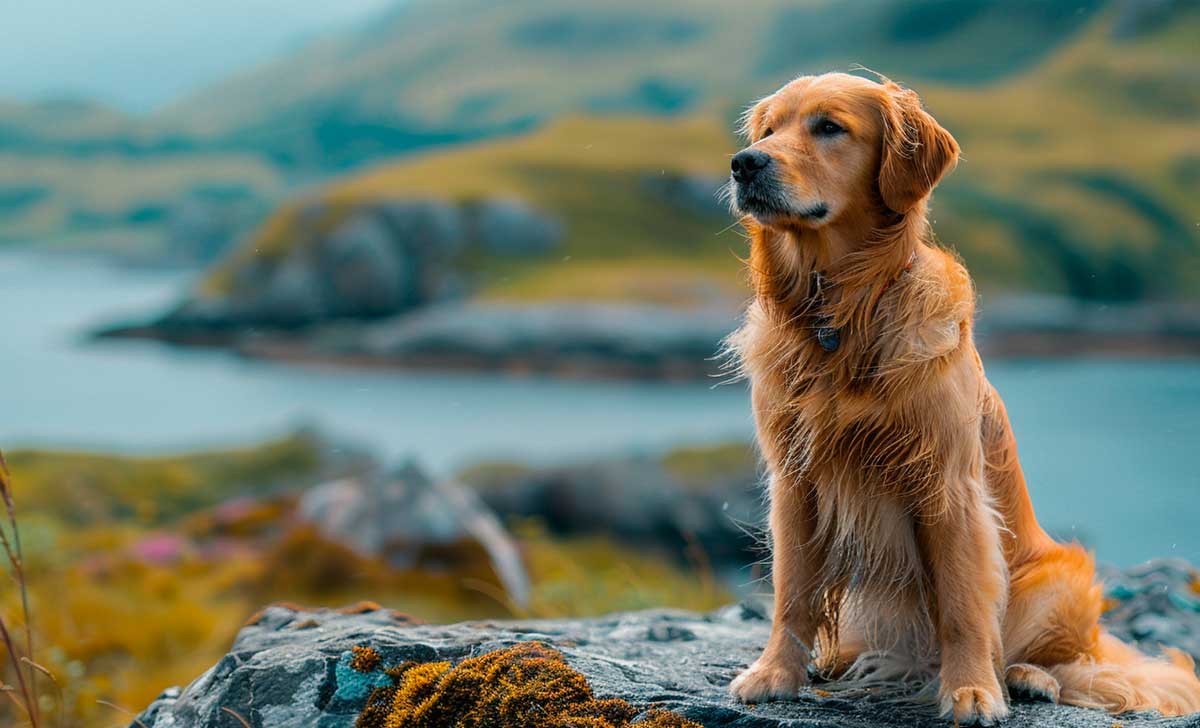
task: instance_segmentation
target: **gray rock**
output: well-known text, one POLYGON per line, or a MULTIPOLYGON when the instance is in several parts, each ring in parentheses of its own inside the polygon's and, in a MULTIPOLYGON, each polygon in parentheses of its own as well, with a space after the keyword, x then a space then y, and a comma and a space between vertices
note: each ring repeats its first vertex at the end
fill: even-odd
POLYGON ((548 252, 558 244, 564 235, 564 228, 561 222, 516 199, 487 199, 475 204, 472 211, 472 237, 483 250, 491 254, 506 256, 538 254, 548 252))
POLYGON ((411 568, 419 565, 419 558, 428 547, 474 543, 486 553, 509 597, 515 604, 524 606, 528 600, 529 581, 516 544, 495 515, 471 490, 454 481, 433 481, 416 467, 409 465, 391 474, 376 470, 322 484, 305 492, 298 505, 301 517, 315 525, 324 537, 350 547, 364 554, 383 557, 398 567, 411 568))
POLYGON ((762 486, 752 461, 742 472, 708 473, 703 482, 680 482, 656 457, 633 457, 535 469, 497 468, 477 470, 469 480, 486 503, 503 518, 535 518, 556 533, 570 535, 603 534, 615 537, 623 543, 685 557, 699 547, 706 559, 720 570, 736 569, 759 560, 763 555, 758 537, 765 519, 762 486))
POLYGON ((1100 569, 1110 607, 1105 616, 1113 633, 1125 640, 1135 642, 1145 651, 1154 652, 1163 644, 1180 648, 1200 660, 1200 574, 1187 562, 1181 559, 1159 559, 1124 571, 1108 568, 1100 569))
POLYGON ((367 212, 352 217, 334 229, 327 237, 320 239, 312 257, 315 275, 319 277, 329 313, 336 317, 369 317, 387 315, 423 302, 423 293, 420 289, 420 265, 412 256, 408 246, 396 240, 386 223, 377 213, 367 212))
POLYGON ((243 309, 253 309, 252 317, 258 321, 284 326, 302 325, 326 314, 325 298, 319 277, 307 255, 300 251, 294 251, 275 268, 253 304, 243 304, 243 309))
MULTIPOLYGON (((221 708, 235 711, 256 728, 351 728, 373 687, 384 684, 382 675, 357 673, 349 667, 350 649, 361 644, 376 649, 387 667, 406 661, 458 660, 535 639, 562 651, 571 667, 586 675, 598 697, 621 697, 640 707, 652 705, 672 710, 709 728, 771 728, 779 725, 800 728, 945 728, 952 724, 935 718, 933 705, 897 700, 901 692, 807 690, 798 699, 747 706, 731 701, 725 689, 734 675, 756 657, 768 634, 769 624, 758 609, 738 605, 708 615, 658 610, 581 620, 480 622, 443 626, 407 625, 385 610, 352 615, 332 611, 296 612, 279 606, 266 609, 256 623, 243 629, 228 655, 184 690, 164 693, 138 719, 149 728, 237 728, 241 724, 221 708)), ((1104 712, 1019 700, 1012 702, 1012 716, 1004 725, 1034 728, 1111 728, 1116 722, 1127 728, 1197 726, 1196 716, 1163 721, 1152 714, 1128 714, 1115 718, 1104 712)))
POLYGON ((561 303, 547 304, 453 303, 429 308, 411 315, 374 323, 365 328, 359 346, 343 354, 361 354, 419 366, 423 365, 504 368, 563 373, 660 377, 692 377, 719 373, 719 363, 715 360, 722 338, 734 328, 737 319, 731 307, 684 310, 648 305, 561 303))

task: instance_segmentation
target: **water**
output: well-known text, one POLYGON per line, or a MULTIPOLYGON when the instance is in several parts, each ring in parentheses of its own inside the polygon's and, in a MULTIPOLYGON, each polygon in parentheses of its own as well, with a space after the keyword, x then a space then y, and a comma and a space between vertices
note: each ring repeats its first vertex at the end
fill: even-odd
MULTIPOLYGON (((89 262, 5 253, 0 254, 0 335, 4 344, 0 364, 0 445, 8 449, 29 445, 148 452, 248 442, 308 424, 394 459, 412 456, 441 474, 474 460, 494 456, 548 462, 638 450, 655 452, 680 443, 717 441, 751 435, 748 399, 743 386, 538 380, 497 375, 450 375, 344 370, 249 361, 218 351, 180 350, 152 342, 84 343, 84 333, 94 326, 162 307, 189 283, 186 275, 119 270, 89 262)), ((1056 535, 1079 538, 1095 548, 1100 559, 1123 565, 1170 554, 1200 560, 1200 362, 1088 360, 988 362, 988 374, 1008 403, 1039 517, 1056 535)))

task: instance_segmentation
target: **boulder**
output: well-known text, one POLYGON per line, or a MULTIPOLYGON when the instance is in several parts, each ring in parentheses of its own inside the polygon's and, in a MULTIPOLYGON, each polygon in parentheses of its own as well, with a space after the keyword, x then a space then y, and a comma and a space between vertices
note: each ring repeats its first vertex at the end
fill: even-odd
POLYGON ((366 318, 390 314, 423 303, 420 275, 421 264, 404 241, 396 239, 383 218, 377 213, 363 213, 351 217, 333 230, 329 235, 318 240, 310 257, 315 276, 320 280, 329 315, 336 317, 366 318))
POLYGON ((603 533, 635 547, 695 558, 697 546, 707 561, 722 572, 756 562, 762 558, 761 525, 765 520, 761 483, 753 463, 737 472, 709 472, 702 482, 683 482, 665 466, 660 458, 646 457, 622 458, 534 469, 516 468, 477 468, 465 476, 485 502, 503 518, 535 518, 555 533, 573 536, 603 533))
POLYGON ((319 275, 304 251, 292 251, 271 273, 252 303, 243 303, 244 315, 255 322, 287 327, 300 325, 326 315, 327 309, 319 275))
MULTIPOLYGON (((146 325, 114 327, 105 335, 148 335, 173 341, 205 341, 219 333, 236 346, 238 333, 258 326, 269 331, 307 328, 339 320, 365 320, 407 314, 428 305, 464 298, 472 288, 466 260, 471 256, 525 256, 546 253, 565 235, 562 223, 521 201, 507 198, 487 198, 468 202, 417 199, 367 200, 342 207, 318 201, 298 204, 288 217, 279 217, 264 241, 249 239, 244 247, 253 247, 253 254, 235 255, 223 263, 225 280, 219 287, 200 286, 166 314, 146 325)), ((198 206, 180 218, 180 236, 214 238, 229 235, 204 228, 202 213, 211 209, 198 206)))
POLYGON ((468 209, 471 213, 472 237, 486 253, 502 256, 516 256, 546 253, 554 248, 561 240, 564 234, 564 228, 561 222, 544 214, 520 200, 505 198, 481 200, 468 209))
POLYGON ((495 515, 471 490, 453 481, 432 480, 415 466, 408 465, 390 473, 375 470, 320 485, 305 492, 299 503, 299 513, 303 519, 313 524, 324 537, 352 548, 365 555, 382 557, 401 568, 418 567, 421 556, 431 548, 467 543, 476 544, 485 552, 510 599, 517 605, 525 605, 528 599, 529 581, 516 544, 495 515))
MULTIPOLYGON (((705 614, 657 610, 586 619, 475 622, 452 625, 419 625, 373 605, 342 611, 299 611, 279 605, 266 609, 241 631, 228 655, 184 689, 170 688, 142 713, 130 728, 240 728, 242 719, 255 728, 352 728, 375 690, 393 684, 386 670, 409 662, 460 661, 535 640, 554 651, 587 680, 596 698, 621 698, 641 710, 660 707, 707 728, 827 728, 945 728, 952 723, 936 718, 933 704, 910 700, 912 687, 898 686, 867 691, 817 684, 794 700, 742 706, 727 696, 727 683, 757 655, 769 634, 769 618, 757 602, 748 602, 705 614)), ((1169 719, 1146 713, 1113 716, 1101 712, 1014 698, 1009 726, 1032 728, 1183 728, 1197 725, 1197 716, 1169 719)), ((1139 588, 1160 577, 1134 570, 1119 575, 1125 587, 1109 594, 1120 606, 1105 619, 1118 634, 1125 628, 1121 595, 1146 607, 1139 588)), ((1191 592, 1194 575, 1189 571, 1171 574, 1165 592, 1185 596, 1191 592)), ((1195 626, 1200 616, 1181 601, 1162 617, 1195 626)), ((653 715, 648 710, 630 724, 653 715)), ((1161 582, 1149 591, 1164 591, 1161 582)))

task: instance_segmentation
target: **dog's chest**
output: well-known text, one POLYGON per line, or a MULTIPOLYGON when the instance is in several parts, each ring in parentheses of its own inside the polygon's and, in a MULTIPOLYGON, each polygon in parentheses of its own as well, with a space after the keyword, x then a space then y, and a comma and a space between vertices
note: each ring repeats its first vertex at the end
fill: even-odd
POLYGON ((837 481, 827 481, 816 486, 816 520, 812 543, 820 545, 820 550, 827 555, 823 581, 828 584, 842 584, 857 590, 878 591, 896 587, 905 587, 919 582, 922 573, 920 556, 915 533, 915 521, 901 500, 889 495, 867 497, 856 487, 837 481))

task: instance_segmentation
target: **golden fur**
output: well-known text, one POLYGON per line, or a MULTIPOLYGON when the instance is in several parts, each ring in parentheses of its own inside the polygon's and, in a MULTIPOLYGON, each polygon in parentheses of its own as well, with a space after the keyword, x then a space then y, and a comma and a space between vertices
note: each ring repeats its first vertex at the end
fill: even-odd
POLYGON ((742 326, 729 340, 743 372, 751 380, 759 445, 768 469, 775 611, 772 634, 761 657, 731 684, 732 693, 745 702, 794 697, 807 680, 809 667, 836 678, 872 659, 911 670, 934 666, 941 713, 961 723, 990 723, 1007 715, 1006 686, 1053 700, 1114 711, 1153 709, 1172 716, 1200 710, 1200 686, 1189 657, 1171 650, 1163 660, 1146 657, 1100 630, 1101 598, 1090 555, 1076 544, 1059 544, 1046 535, 1035 518, 1004 405, 986 378, 972 336, 975 294, 967 271, 953 255, 933 245, 926 212, 931 189, 957 162, 958 144, 922 107, 914 91, 841 73, 797 79, 751 108, 745 122, 752 149, 770 158, 758 176, 730 185, 752 243, 749 267, 755 295, 742 326), (831 352, 821 346, 813 332, 824 326, 837 328, 841 343, 831 352))

